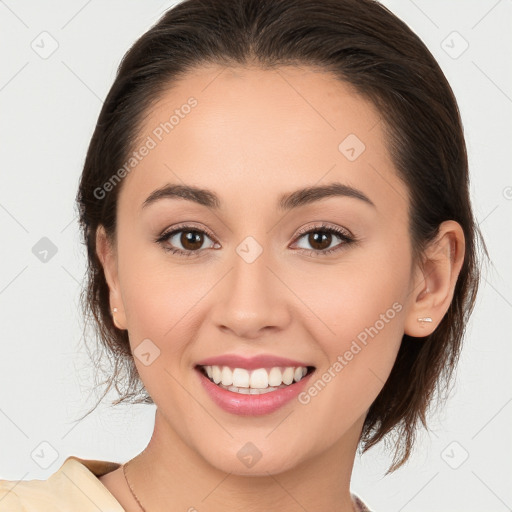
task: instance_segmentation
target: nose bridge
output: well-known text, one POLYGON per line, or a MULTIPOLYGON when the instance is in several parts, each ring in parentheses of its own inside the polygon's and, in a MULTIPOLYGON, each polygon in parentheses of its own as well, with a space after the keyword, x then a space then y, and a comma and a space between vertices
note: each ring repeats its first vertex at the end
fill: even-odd
POLYGON ((262 329, 270 327, 282 328, 288 320, 285 294, 282 283, 276 277, 271 269, 273 259, 271 250, 263 245, 254 236, 247 236, 236 248, 229 263, 231 269, 226 277, 221 294, 217 296, 216 312, 214 319, 218 327, 228 328, 241 337, 255 337, 262 329))
POLYGON ((275 293, 271 294, 270 292, 273 287, 272 279, 273 277, 268 267, 271 265, 272 255, 268 247, 264 247, 255 237, 249 235, 236 246, 232 261, 233 268, 230 278, 231 297, 237 300, 238 308, 244 307, 243 304, 249 307, 263 307, 271 301, 272 296, 276 297, 275 293))

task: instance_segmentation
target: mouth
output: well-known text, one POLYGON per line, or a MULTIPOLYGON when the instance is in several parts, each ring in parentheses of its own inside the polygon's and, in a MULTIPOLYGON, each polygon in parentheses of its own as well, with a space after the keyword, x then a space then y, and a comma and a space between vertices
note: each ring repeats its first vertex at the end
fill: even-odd
POLYGON ((314 372, 315 366, 276 366, 251 369, 236 367, 213 365, 196 365, 196 369, 212 383, 221 388, 228 391, 244 395, 258 395, 270 393, 282 389, 288 388, 314 372))

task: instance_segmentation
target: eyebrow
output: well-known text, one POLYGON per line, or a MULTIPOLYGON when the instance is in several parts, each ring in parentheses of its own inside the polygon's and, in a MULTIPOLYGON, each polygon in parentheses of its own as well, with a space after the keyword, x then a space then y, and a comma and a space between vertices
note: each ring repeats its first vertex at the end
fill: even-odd
MULTIPOLYGON (((329 197, 348 197, 358 199, 375 208, 375 204, 361 191, 348 185, 337 182, 334 182, 326 185, 302 188, 291 193, 286 193, 280 196, 277 205, 279 210, 285 211, 298 208, 329 197)), ((142 208, 145 208, 154 203, 162 199, 177 198, 188 200, 213 209, 217 210, 221 207, 222 203, 219 197, 215 192, 189 185, 172 184, 168 184, 152 192, 143 203, 142 208)))

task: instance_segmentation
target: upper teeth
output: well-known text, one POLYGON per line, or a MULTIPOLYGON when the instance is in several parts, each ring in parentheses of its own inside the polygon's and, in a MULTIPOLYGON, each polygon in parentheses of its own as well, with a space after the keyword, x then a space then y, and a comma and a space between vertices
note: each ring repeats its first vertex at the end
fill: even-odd
POLYGON ((307 374, 307 367, 287 367, 283 368, 279 367, 265 368, 261 368, 250 371, 243 368, 231 368, 227 366, 215 366, 203 366, 209 378, 216 384, 220 383, 225 386, 234 386, 240 388, 264 389, 269 386, 276 387, 282 384, 290 385, 293 381, 298 382, 307 374))

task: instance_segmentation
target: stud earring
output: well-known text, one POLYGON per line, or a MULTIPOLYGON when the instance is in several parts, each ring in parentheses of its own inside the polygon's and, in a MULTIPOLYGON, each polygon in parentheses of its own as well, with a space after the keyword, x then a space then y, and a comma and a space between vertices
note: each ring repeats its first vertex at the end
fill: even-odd
POLYGON ((422 318, 417 318, 418 322, 420 322, 421 327, 425 327, 425 323, 432 323, 432 321, 433 321, 431 317, 424 317, 422 318))

